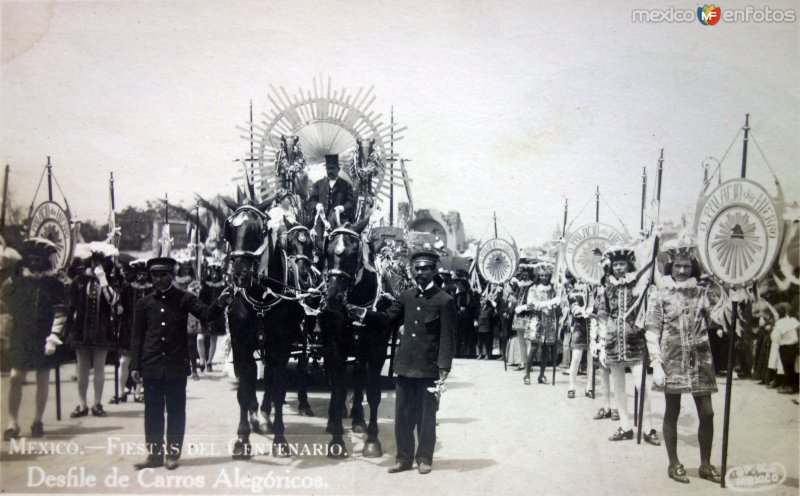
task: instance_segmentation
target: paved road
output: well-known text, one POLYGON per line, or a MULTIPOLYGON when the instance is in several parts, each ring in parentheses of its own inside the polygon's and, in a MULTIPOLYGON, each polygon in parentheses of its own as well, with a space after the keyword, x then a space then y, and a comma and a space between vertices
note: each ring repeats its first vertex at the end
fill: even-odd
MULTIPOLYGON (((566 398, 567 378, 559 373, 556 385, 523 385, 521 372, 503 370, 502 362, 456 360, 441 406, 433 474, 422 476, 414 471, 391 475, 385 469, 392 464, 394 451, 393 420, 394 392, 384 391, 379 423, 386 453, 381 459, 362 458, 363 435, 348 435, 353 457, 337 461, 313 453, 328 444, 323 417, 299 417, 294 393, 289 392, 286 420, 288 441, 295 444, 298 454, 287 459, 262 454, 248 461, 232 461, 226 449, 235 434, 238 411, 233 383, 222 371, 204 375, 199 382, 189 382, 187 436, 182 466, 172 473, 162 469, 135 472, 131 465, 144 457, 136 453, 143 441, 142 404, 107 405, 108 418, 70 419, 68 414, 76 404, 76 383, 70 382, 71 366, 63 368, 64 419, 57 421, 52 400, 44 420, 46 435, 40 445, 29 440, 1 444, 2 492, 40 493, 271 494, 451 494, 460 495, 497 494, 725 494, 723 490, 697 477, 698 456, 694 403, 686 396, 679 426, 679 453, 691 479, 690 485, 680 485, 666 478, 666 449, 629 441, 613 443, 606 440, 616 426, 609 420, 595 421, 591 418, 603 399, 566 398)), ((734 381, 729 466, 778 463, 788 471, 786 481, 763 494, 798 494, 798 405, 789 398, 749 381, 734 381)), ((713 460, 718 464, 721 451, 723 393, 713 396, 716 425, 713 460)), ((311 391, 311 403, 318 415, 326 412, 326 393, 321 390, 311 391)), ((34 385, 24 387, 23 418, 29 418, 34 385)), ((271 436, 254 435, 254 442, 268 452, 271 436)), ((654 411, 663 413, 663 397, 654 396, 654 411)), ((3 412, 5 417, 7 377, 3 377, 3 412)), ((107 367, 108 390, 112 383, 113 369, 107 367)), ((661 416, 658 412, 654 422, 660 433, 661 416)), ((22 422, 23 435, 29 434, 28 422, 22 422)), ((578 391, 582 391, 586 379, 581 376, 578 391)))

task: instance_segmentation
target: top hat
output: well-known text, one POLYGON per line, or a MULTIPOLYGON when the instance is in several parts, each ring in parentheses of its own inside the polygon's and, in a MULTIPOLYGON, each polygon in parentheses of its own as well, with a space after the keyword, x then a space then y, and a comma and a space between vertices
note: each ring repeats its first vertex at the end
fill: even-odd
POLYGON ((329 155, 325 155, 326 167, 331 167, 335 166, 338 167, 339 165, 339 158, 338 154, 327 154, 329 155))
POLYGON ((177 262, 176 260, 170 257, 155 257, 148 260, 146 264, 149 271, 163 271, 174 272, 177 262))

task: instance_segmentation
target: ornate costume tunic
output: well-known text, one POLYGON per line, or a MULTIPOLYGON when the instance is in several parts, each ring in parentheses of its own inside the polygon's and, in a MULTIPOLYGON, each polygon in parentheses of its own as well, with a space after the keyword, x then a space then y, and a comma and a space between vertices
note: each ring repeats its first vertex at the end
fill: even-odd
POLYGON ((558 332, 560 320, 559 317, 561 300, 557 295, 552 285, 546 285, 538 284, 530 288, 528 295, 527 301, 533 310, 533 318, 535 322, 533 325, 533 340, 547 344, 552 344, 556 342, 558 338, 558 332))
POLYGON ((605 284, 598 294, 596 303, 599 327, 599 335, 601 342, 605 343, 606 365, 621 365, 625 366, 634 365, 643 359, 645 347, 644 332, 634 327, 636 312, 630 310, 637 298, 633 291, 635 283, 635 273, 629 273, 625 278, 618 279, 612 275, 608 276, 605 284))
POLYGON ((645 326, 646 331, 647 345, 653 360, 660 357, 666 377, 666 383, 664 387, 653 386, 653 390, 662 391, 668 394, 691 393, 695 395, 707 395, 717 391, 714 368, 707 330, 711 308, 711 304, 707 288, 699 286, 694 278, 679 283, 667 276, 660 288, 651 288, 648 298, 648 308, 645 326))
POLYGON ((45 342, 51 332, 59 333, 64 324, 66 313, 66 291, 63 282, 54 275, 37 275, 31 274, 27 272, 20 276, 14 276, 5 281, 0 290, 0 325, 3 335, 9 339, 9 360, 11 367, 24 370, 47 368, 57 365, 61 357, 57 354, 49 356, 44 355, 45 342))
POLYGON ((73 280, 71 294, 71 318, 70 325, 71 341, 73 346, 100 349, 110 349, 115 347, 116 325, 113 308, 117 301, 118 297, 117 293, 109 287, 103 289, 94 275, 80 274, 73 280))
POLYGON ((582 350, 588 348, 589 339, 590 319, 589 315, 593 310, 592 305, 589 299, 590 292, 589 288, 584 285, 578 285, 569 293, 568 298, 571 326, 570 348, 573 350, 582 350))

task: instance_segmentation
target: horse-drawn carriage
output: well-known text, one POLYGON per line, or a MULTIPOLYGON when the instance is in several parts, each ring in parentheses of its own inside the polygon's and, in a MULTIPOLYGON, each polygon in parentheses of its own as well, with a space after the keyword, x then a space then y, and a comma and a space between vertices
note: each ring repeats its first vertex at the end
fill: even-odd
MULTIPOLYGON (((383 226, 379 203, 393 177, 391 168, 384 164, 396 160, 383 139, 398 132, 374 123, 372 115, 349 100, 333 101, 328 97, 314 100, 302 97, 273 116, 257 148, 251 135, 251 154, 245 162, 245 187, 239 203, 227 205, 234 211, 225 222, 224 237, 229 246, 230 277, 236 295, 227 315, 235 370, 239 380, 237 396, 241 412, 233 458, 251 457, 249 437, 253 428, 271 428, 275 454, 288 453, 283 416, 286 391, 286 368, 291 356, 298 357, 302 369, 307 362, 322 364, 332 390, 327 431, 332 435, 328 455, 334 457, 346 456, 342 422, 345 402, 345 365, 353 363, 354 393, 351 414, 354 432, 367 432, 364 456, 381 456, 382 450, 378 437, 377 412, 381 394, 381 372, 388 357, 391 372, 396 329, 376 328, 355 324, 346 312, 346 304, 380 310, 411 284, 407 258, 407 245, 403 229, 383 226), (352 222, 341 222, 339 209, 321 211, 308 204, 308 165, 333 152, 350 158, 344 179, 352 183, 357 197, 352 222), (265 400, 259 407, 256 396, 256 355, 265 362, 265 400), (350 141, 330 136, 331 125, 344 130, 350 141), (365 420, 362 399, 365 388, 370 410, 369 425, 365 420), (313 145, 309 154, 301 147, 306 143, 313 145), (294 119, 302 114, 309 119, 294 119)), ((301 400, 301 413, 309 405, 301 400)))

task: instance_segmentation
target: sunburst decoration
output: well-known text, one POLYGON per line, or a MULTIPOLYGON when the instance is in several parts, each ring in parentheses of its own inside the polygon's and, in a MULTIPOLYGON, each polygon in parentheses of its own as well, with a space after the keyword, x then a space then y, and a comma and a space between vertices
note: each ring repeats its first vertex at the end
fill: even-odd
POLYGON ((500 250, 496 250, 488 255, 484 264, 484 268, 486 272, 493 280, 497 281, 504 280, 512 268, 512 262, 509 258, 506 253, 500 250))
POLYGON ((596 281, 600 280, 602 273, 601 261, 602 255, 608 244, 605 240, 595 238, 587 241, 580 246, 576 262, 578 266, 589 280, 596 281))
MULTIPOLYGON (((328 154, 340 154, 340 164, 345 162, 357 139, 374 139, 376 152, 383 163, 399 162, 398 154, 391 149, 390 143, 401 140, 404 129, 371 108, 376 99, 372 88, 351 92, 346 88, 334 89, 329 77, 325 82, 321 76, 313 79, 313 88, 309 90, 299 89, 291 95, 282 87, 269 86, 268 99, 271 105, 261 122, 247 122, 246 127, 238 127, 246 133, 242 138, 252 142, 252 152, 245 160, 248 181, 260 192, 275 191, 276 185, 275 160, 280 153, 283 136, 296 136, 302 145, 305 159, 309 165, 324 163, 324 156, 328 154)), ((374 176, 372 190, 379 198, 388 196, 390 181, 400 187, 405 187, 400 167, 396 166, 393 175, 380 173, 374 176)), ((241 165, 237 165, 237 182, 243 180, 241 165)))
POLYGON ((759 236, 756 233, 757 229, 756 225, 745 212, 728 213, 722 223, 720 223, 718 232, 714 235, 710 247, 715 250, 717 259, 728 275, 734 278, 740 277, 749 265, 755 261, 755 255, 762 250, 759 236))

